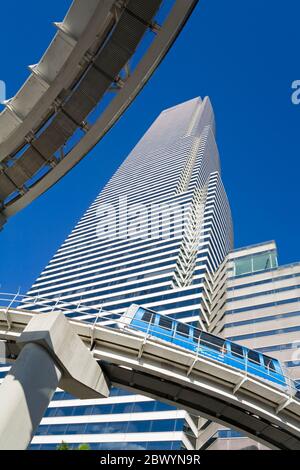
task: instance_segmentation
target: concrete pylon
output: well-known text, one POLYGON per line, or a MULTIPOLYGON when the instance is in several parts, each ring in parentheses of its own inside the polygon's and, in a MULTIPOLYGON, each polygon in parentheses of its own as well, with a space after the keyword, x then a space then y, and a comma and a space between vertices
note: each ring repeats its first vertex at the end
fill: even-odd
POLYGON ((81 399, 90 398, 109 397, 109 384, 105 377, 101 368, 88 349, 81 340, 74 332, 71 325, 62 313, 55 312, 44 314, 38 314, 30 321, 17 342, 21 350, 18 358, 7 375, 0 387, 0 450, 21 450, 27 448, 52 398, 57 386, 81 399))

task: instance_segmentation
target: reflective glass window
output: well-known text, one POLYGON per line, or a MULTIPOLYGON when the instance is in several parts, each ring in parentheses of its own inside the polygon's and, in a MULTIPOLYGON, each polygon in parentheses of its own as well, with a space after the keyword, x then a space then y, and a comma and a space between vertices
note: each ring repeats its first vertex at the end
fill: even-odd
POLYGON ((142 321, 143 321, 147 323, 153 322, 154 320, 154 316, 155 314, 153 312, 145 311, 142 317, 142 321))
POLYGON ((275 366, 274 361, 273 359, 269 357, 264 355, 263 358, 264 364, 267 369, 273 371, 271 372, 276 372, 276 370, 275 366))
POLYGON ((235 357, 237 357, 243 359, 244 356, 243 349, 241 346, 235 343, 231 343, 231 354, 235 357))
POLYGON ((162 316, 160 316, 159 321, 159 325, 163 327, 165 329, 171 330, 172 328, 172 320, 169 318, 162 316))
POLYGON ((220 351, 224 349, 225 341, 224 339, 217 337, 205 332, 202 332, 200 340, 200 344, 201 344, 209 348, 213 349, 217 351, 220 351))
POLYGON ((243 257, 245 258, 240 258, 235 260, 235 275, 237 276, 248 273, 252 272, 252 258, 250 257, 243 257))
POLYGON ((248 350, 248 359, 249 361, 254 363, 256 364, 260 364, 260 359, 259 355, 256 351, 250 350, 248 350))
POLYGON ((189 336, 189 325, 188 325, 184 323, 178 323, 176 329, 178 333, 185 336, 189 336))
POLYGON ((253 270, 254 272, 262 270, 270 269, 272 267, 271 264, 271 258, 269 253, 262 253, 264 254, 260 254, 253 257, 253 270))

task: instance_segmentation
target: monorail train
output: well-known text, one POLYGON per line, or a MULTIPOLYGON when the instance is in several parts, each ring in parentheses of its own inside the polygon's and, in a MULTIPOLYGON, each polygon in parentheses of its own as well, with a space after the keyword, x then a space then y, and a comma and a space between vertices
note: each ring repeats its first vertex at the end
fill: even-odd
POLYGON ((220 337, 208 333, 193 326, 176 320, 148 309, 132 304, 123 315, 118 325, 119 328, 131 328, 140 332, 146 333, 181 347, 195 352, 204 357, 208 357, 217 361, 245 371, 248 373, 272 382, 284 388, 288 386, 287 380, 283 373, 281 365, 279 361, 266 355, 220 337))

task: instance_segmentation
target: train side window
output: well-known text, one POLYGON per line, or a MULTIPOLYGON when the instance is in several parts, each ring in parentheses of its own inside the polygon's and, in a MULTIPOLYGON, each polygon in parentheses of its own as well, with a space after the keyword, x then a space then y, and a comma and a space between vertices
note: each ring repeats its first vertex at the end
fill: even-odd
POLYGON ((165 329, 171 330, 172 328, 172 320, 169 318, 162 316, 160 316, 159 321, 159 325, 163 327, 165 329))
POLYGON ((231 343, 231 352, 232 356, 237 357, 241 359, 245 358, 244 357, 244 352, 242 346, 239 345, 234 343, 231 343))
POLYGON ((153 323, 155 314, 152 312, 145 311, 143 315, 141 320, 147 323, 153 323))
POLYGON ((260 364, 260 358, 259 354, 255 351, 251 350, 248 350, 248 360, 251 362, 256 364, 260 364))
POLYGON ((201 335, 202 331, 198 329, 194 328, 193 331, 193 338, 196 343, 198 343, 200 335, 201 335))
POLYGON ((178 323, 176 329, 178 333, 185 336, 189 336, 189 325, 188 325, 184 323, 178 323))
POLYGON ((224 352, 225 348, 225 340, 205 332, 202 332, 200 343, 201 344, 207 347, 215 350, 220 352, 224 352))
POLYGON ((271 358, 267 356, 264 356, 263 354, 263 359, 265 367, 273 372, 276 372, 275 363, 274 365, 274 360, 271 358))

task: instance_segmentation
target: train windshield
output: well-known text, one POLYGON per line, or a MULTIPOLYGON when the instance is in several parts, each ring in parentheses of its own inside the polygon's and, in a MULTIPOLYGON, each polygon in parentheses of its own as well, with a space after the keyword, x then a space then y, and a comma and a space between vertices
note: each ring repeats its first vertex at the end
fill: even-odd
POLYGON ((152 323, 154 322, 155 314, 154 312, 145 311, 141 319, 143 321, 146 323, 152 323))
POLYGON ((260 364, 260 359, 259 355, 256 351, 250 350, 248 350, 248 360, 253 363, 256 364, 260 364))
POLYGON ((267 356, 263 355, 263 359, 265 367, 273 372, 276 372, 275 363, 274 365, 274 360, 271 358, 267 356))

